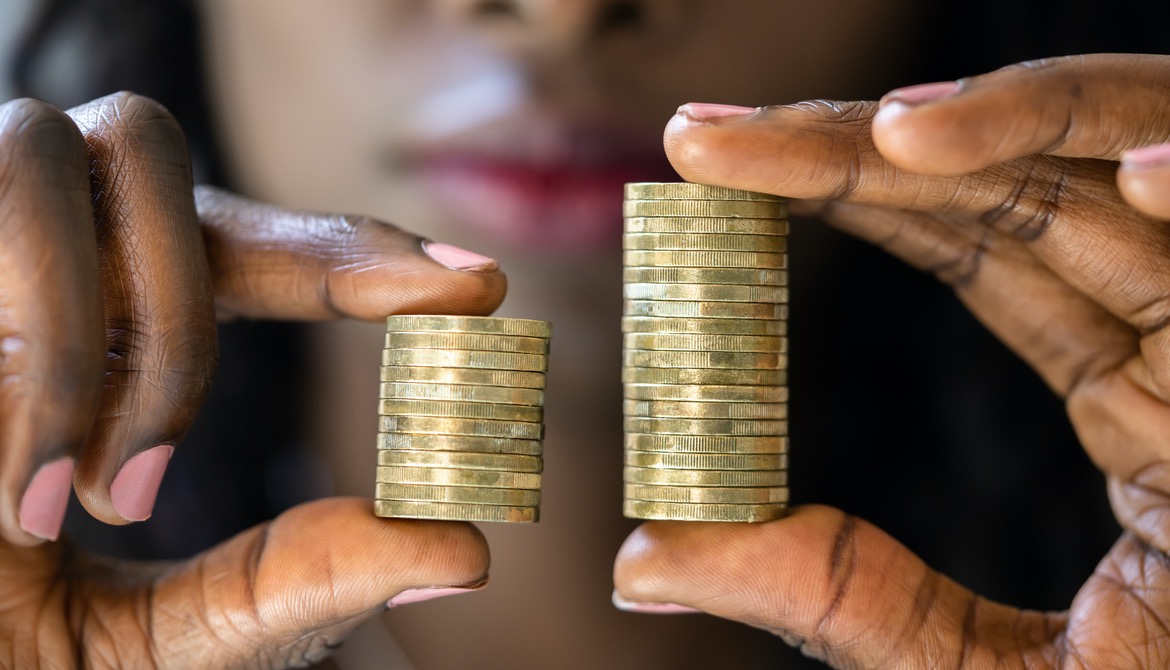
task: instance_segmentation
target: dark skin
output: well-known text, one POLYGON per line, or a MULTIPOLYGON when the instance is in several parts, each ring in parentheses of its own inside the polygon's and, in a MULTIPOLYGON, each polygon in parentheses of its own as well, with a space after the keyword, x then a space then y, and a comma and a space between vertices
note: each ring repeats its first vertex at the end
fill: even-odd
MULTIPOLYGON (((799 206, 949 281, 963 300, 1061 394, 1089 455, 1108 476, 1112 503, 1125 532, 1065 613, 1024 612, 980 598, 931 569, 879 529, 837 510, 806 505, 778 522, 757 525, 648 522, 627 541, 614 568, 617 594, 629 602, 681 604, 773 631, 837 667, 1165 667, 1170 661, 1164 622, 1170 614, 1170 529, 1165 521, 1170 480, 1170 275, 1163 271, 1170 243, 1167 226, 1126 204, 1116 182, 1145 181, 1156 205, 1168 182, 1156 171, 1116 172, 1123 150, 1170 139, 1164 112, 1170 65, 1163 56, 1062 60, 966 80, 959 95, 929 104, 809 103, 709 121, 682 113, 667 128, 667 151, 685 178, 803 198, 799 206)), ((6 348, 0 480, 1 664, 113 667, 280 667, 309 664, 403 589, 481 584, 489 567, 486 544, 470 524, 377 520, 365 500, 329 499, 300 506, 191 560, 167 564, 124 564, 89 556, 63 543, 45 543, 21 529, 20 498, 38 466, 67 453, 79 458, 75 487, 90 513, 113 524, 124 522, 109 504, 109 479, 131 455, 167 440, 178 441, 196 411, 214 363, 213 313, 266 318, 378 317, 398 311, 490 312, 502 298, 505 283, 495 264, 456 271, 427 258, 417 238, 375 221, 284 213, 213 191, 193 190, 174 122, 152 102, 120 95, 66 115, 41 103, 19 101, 0 108, 0 194, 7 209, 0 319, 17 346, 6 348)))
POLYGON ((675 167, 689 180, 781 194, 801 199, 793 210, 817 216, 888 251, 951 285, 962 301, 1065 399, 1070 419, 1091 459, 1107 476, 1109 497, 1123 534, 1064 612, 1025 611, 988 601, 937 573, 883 531, 838 509, 798 506, 787 519, 761 525, 646 523, 627 540, 616 562, 617 598, 636 603, 668 603, 697 609, 769 630, 837 668, 1032 667, 1089 668, 1160 668, 1170 665, 1170 554, 1170 229, 1165 220, 1170 199, 1170 170, 1118 164, 1128 149, 1170 141, 1170 56, 1097 56, 1028 63, 962 81, 956 93, 926 103, 893 92, 880 103, 805 103, 716 119, 698 119, 684 107, 666 129, 666 147, 675 167), (1121 193, 1144 195, 1128 203, 1121 193))
POLYGON ((89 513, 110 524, 126 523, 111 504, 110 483, 125 462, 144 449, 181 441, 211 383, 216 361, 215 316, 288 319, 377 318, 394 313, 489 314, 503 298, 507 282, 494 262, 455 270, 431 259, 419 237, 367 218, 286 212, 210 189, 193 189, 183 135, 168 113, 151 100, 120 93, 66 112, 25 99, 0 106, 0 193, 5 211, 0 326, 4 347, 4 383, 0 387, 0 585, 0 667, 287 667, 320 658, 362 620, 385 609, 387 600, 405 589, 481 584, 489 568, 486 542, 471 524, 378 520, 364 499, 328 499, 302 505, 188 561, 164 564, 125 564, 88 555, 65 541, 48 544, 22 526, 22 496, 40 466, 65 456, 76 458, 73 488, 89 513))

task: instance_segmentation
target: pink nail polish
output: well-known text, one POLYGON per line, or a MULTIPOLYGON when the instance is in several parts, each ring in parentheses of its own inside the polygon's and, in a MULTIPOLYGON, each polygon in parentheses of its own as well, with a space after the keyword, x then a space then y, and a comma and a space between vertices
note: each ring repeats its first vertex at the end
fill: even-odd
POLYGON ((19 522, 22 529, 29 534, 48 540, 56 540, 59 536, 70 494, 75 463, 71 457, 64 457, 52 461, 40 467, 31 480, 21 500, 19 511, 19 522))
POLYGON ((884 106, 889 103, 896 102, 909 106, 914 106, 942 100, 957 94, 961 88, 957 81, 947 81, 917 85, 896 89, 883 96, 879 106, 884 106))
POLYGON ((476 591, 481 587, 448 587, 444 588, 422 588, 405 590, 390 599, 386 606, 391 608, 403 605, 427 601, 447 596, 476 591))
POLYGON ((617 609, 624 611, 637 613, 656 614, 686 614, 701 613, 700 610, 685 606, 669 603, 647 603, 630 601, 623 598, 615 591, 612 596, 612 602, 617 609))
POLYGON ((136 455, 126 462, 113 480, 110 488, 111 500, 116 512, 125 519, 132 521, 143 521, 151 516, 163 476, 174 449, 173 445, 165 444, 149 449, 136 455))
POLYGON ((707 121, 745 116, 757 112, 758 108, 747 107, 723 104, 703 103, 688 103, 679 107, 676 113, 700 121, 707 121))
POLYGON ((424 251, 434 260, 450 269, 464 271, 488 271, 498 269, 498 264, 494 259, 447 244, 427 241, 422 243, 424 251))
POLYGON ((1125 167, 1133 169, 1149 169, 1170 166, 1170 143, 1164 143, 1135 149, 1124 152, 1122 156, 1122 163, 1125 167))

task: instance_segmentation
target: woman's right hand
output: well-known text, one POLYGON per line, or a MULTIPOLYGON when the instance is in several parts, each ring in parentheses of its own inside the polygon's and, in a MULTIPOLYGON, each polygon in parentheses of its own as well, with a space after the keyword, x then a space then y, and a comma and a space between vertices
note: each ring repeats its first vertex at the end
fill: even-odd
POLYGON ((376 320, 393 313, 489 314, 503 298, 507 282, 493 260, 446 245, 430 243, 382 222, 360 217, 292 213, 211 189, 194 189, 183 133, 167 111, 151 100, 123 92, 65 112, 39 101, 19 100, 0 106, 0 532, 0 637, 11 642, 0 651, 0 664, 72 666, 280 667, 309 662, 402 590, 480 585, 489 566, 486 542, 470 524, 378 519, 366 501, 334 499, 308 503, 186 562, 165 565, 123 564, 93 557, 56 540, 71 489, 90 514, 107 523, 121 524, 149 518, 167 461, 190 426, 210 385, 216 363, 216 316, 286 319, 354 318, 376 320))

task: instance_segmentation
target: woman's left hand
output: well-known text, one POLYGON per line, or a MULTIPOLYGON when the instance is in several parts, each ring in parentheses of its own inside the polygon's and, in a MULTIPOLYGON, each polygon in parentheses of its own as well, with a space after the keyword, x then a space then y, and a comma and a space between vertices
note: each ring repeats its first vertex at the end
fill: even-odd
POLYGON ((812 214, 873 243, 947 283, 982 322, 1033 367, 1066 402, 1068 414, 1088 454, 1107 477, 1110 502, 1125 532, 1080 590, 1067 612, 1024 611, 985 600, 936 572, 881 530, 841 511, 815 506, 796 507, 789 517, 763 525, 647 522, 628 539, 617 558, 615 602, 633 610, 668 611, 693 608, 770 630, 837 667, 997 667, 1162 668, 1170 666, 1170 226, 1154 217, 1170 218, 1170 150, 1126 151, 1170 142, 1170 56, 1100 55, 1025 63, 972 79, 900 89, 877 103, 809 103, 744 111, 700 105, 683 106, 667 127, 666 148, 676 168, 687 180, 795 197, 793 212, 812 214))

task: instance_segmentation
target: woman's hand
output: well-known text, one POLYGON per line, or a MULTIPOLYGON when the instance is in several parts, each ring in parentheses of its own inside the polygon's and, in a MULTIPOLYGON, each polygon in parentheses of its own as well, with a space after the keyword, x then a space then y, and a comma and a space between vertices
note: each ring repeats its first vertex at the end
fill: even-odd
POLYGON ((311 319, 342 317, 377 319, 393 313, 489 313, 501 302, 506 282, 493 260, 441 244, 431 244, 387 224, 359 217, 298 214, 263 206, 211 189, 193 190, 184 136, 170 115, 153 101, 122 93, 64 112, 38 101, 20 100, 0 106, 0 492, 0 635, 0 666, 277 667, 308 662, 404 589, 477 585, 486 575, 488 560, 485 540, 470 524, 377 520, 366 501, 333 499, 303 505, 187 562, 162 565, 127 565, 86 555, 66 542, 54 544, 72 488, 92 516, 119 525, 149 517, 166 463, 194 418, 212 380, 216 359, 216 314, 254 318, 311 319))
POLYGON ((1125 532, 1076 596, 1068 613, 1023 611, 984 600, 936 572, 882 531, 846 513, 823 507, 800 507, 787 519, 760 525, 646 523, 628 539, 617 559, 615 601, 633 610, 696 608, 770 630, 837 667, 1167 667, 1170 663, 1170 279, 1170 225, 1151 216, 1170 218, 1167 151, 1124 152, 1170 141, 1170 56, 1104 55, 1026 63, 967 80, 900 89, 877 103, 810 103, 754 110, 685 105, 668 125, 665 144, 675 166, 687 180, 794 196, 793 212, 815 214, 948 282, 973 313, 1030 364, 1066 402, 1069 415, 1089 455, 1107 476, 1110 501, 1125 532))

